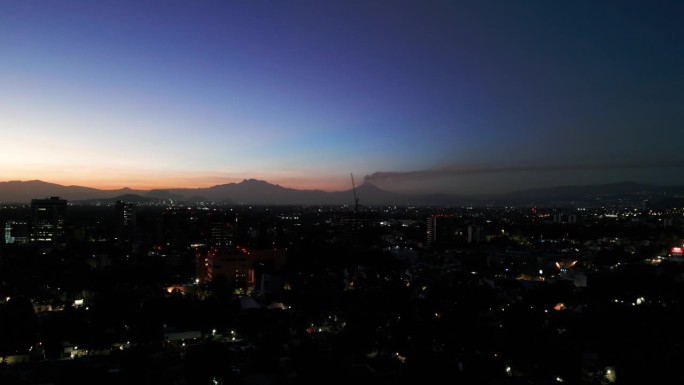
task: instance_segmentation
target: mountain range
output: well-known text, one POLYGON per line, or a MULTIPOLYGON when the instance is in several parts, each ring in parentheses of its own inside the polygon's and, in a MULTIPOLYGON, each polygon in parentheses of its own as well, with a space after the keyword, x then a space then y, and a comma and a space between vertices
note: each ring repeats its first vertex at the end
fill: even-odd
MULTIPOLYGON (((28 202, 32 199, 56 196, 72 201, 112 201, 120 200, 139 203, 153 201, 169 200, 195 202, 213 202, 230 204, 277 205, 354 205, 354 193, 351 189, 346 191, 330 192, 319 190, 298 190, 254 179, 246 179, 241 182, 218 185, 206 188, 188 188, 145 190, 135 190, 127 188, 112 190, 104 190, 80 186, 66 186, 37 180, 0 182, 0 202, 28 202)), ((383 190, 367 182, 356 188, 356 193, 360 200, 361 205, 379 205, 383 204, 404 205, 459 205, 468 204, 477 206, 492 205, 543 205, 564 202, 584 202, 606 198, 651 199, 657 197, 670 199, 684 197, 684 186, 662 186, 629 182, 594 185, 571 186, 531 189, 496 195, 480 196, 462 196, 442 194, 429 194, 425 195, 396 193, 383 190)))

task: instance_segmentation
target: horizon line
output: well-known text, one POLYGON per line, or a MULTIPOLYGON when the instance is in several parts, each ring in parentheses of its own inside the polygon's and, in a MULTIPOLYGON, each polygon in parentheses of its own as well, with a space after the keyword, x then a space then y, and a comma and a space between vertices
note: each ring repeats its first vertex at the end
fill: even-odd
MULTIPOLYGON (((231 182, 208 185, 204 187, 164 187, 142 188, 134 188, 126 186, 115 188, 106 188, 75 184, 63 184, 39 179, 17 180, 10 180, 0 181, 0 184, 9 183, 24 183, 37 182, 56 185, 62 187, 71 187, 84 188, 111 192, 125 190, 145 192, 149 192, 157 190, 185 190, 206 189, 220 186, 240 184, 249 181, 254 181, 261 182, 286 189, 301 191, 321 191, 327 193, 347 192, 352 190, 352 188, 339 190, 327 190, 319 188, 300 188, 288 187, 277 183, 273 183, 263 179, 251 178, 244 178, 238 182, 231 182)), ((515 193, 532 190, 571 187, 603 186, 621 184, 639 184, 660 187, 665 187, 680 186, 676 184, 661 184, 641 182, 630 180, 624 180, 615 182, 603 183, 588 183, 562 184, 550 186, 540 186, 523 189, 512 190, 495 193, 490 192, 484 193, 479 193, 457 194, 439 191, 415 193, 398 192, 379 187, 369 179, 365 178, 357 188, 367 184, 386 192, 397 194, 412 195, 443 195, 460 196, 465 197, 475 195, 494 196, 515 193)))
MULTIPOLYGON (((244 178, 237 182, 230 182, 215 184, 209 184, 204 186, 182 187, 131 187, 127 186, 121 187, 95 187, 88 185, 54 182, 41 179, 32 179, 22 180, 16 179, 0 181, 0 183, 23 183, 38 182, 56 185, 63 187, 76 187, 93 189, 103 191, 111 191, 126 190, 150 192, 156 190, 187 190, 213 188, 214 187, 229 185, 236 185, 244 182, 251 181, 263 182, 267 184, 284 188, 302 191, 321 191, 329 193, 351 191, 353 188, 338 190, 328 190, 321 188, 302 188, 290 187, 278 183, 274 183, 264 179, 252 178, 244 178)), ((376 187, 378 186, 370 181, 363 181, 357 188, 362 185, 368 184, 376 187)))

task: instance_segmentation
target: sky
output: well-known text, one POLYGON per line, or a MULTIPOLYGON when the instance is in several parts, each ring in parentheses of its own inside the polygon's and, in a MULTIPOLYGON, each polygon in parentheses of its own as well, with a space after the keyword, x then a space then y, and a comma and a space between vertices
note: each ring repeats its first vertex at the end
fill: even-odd
POLYGON ((494 193, 549 186, 632 181, 661 184, 684 184, 684 2, 680 1, 338 1, 260 0, 218 1, 61 1, 7 0, 0 5, 0 180, 35 180, 108 189, 125 188, 205 187, 255 178, 293 188, 337 191, 351 188, 350 176, 395 192, 494 193))

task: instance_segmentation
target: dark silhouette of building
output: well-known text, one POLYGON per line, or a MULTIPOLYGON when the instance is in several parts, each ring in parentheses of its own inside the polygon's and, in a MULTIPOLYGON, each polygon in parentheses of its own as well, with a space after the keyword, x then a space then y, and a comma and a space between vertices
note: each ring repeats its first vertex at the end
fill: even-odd
POLYGON ((185 250, 193 241, 193 237, 196 232, 196 225, 197 219, 193 214, 192 210, 185 207, 169 207, 164 210, 161 220, 161 226, 162 242, 165 248, 172 250, 185 250))
POLYGON ((480 243, 483 239, 483 231, 482 226, 476 225, 469 225, 467 228, 467 243, 469 244, 476 243, 480 243))
POLYGON ((136 204, 128 202, 117 201, 115 205, 115 225, 114 227, 119 246, 126 250, 131 251, 135 249, 134 245, 135 231, 137 221, 136 204))
POLYGON ((435 214, 427 218, 426 225, 426 246, 431 247, 452 245, 461 240, 462 236, 460 229, 460 223, 457 217, 447 214, 435 214))
POLYGON ((115 206, 117 226, 124 228, 136 225, 136 206, 134 203, 119 201, 117 201, 115 206))
POLYGON ((210 247, 222 250, 223 249, 234 248, 237 223, 237 214, 230 212, 214 212, 209 215, 209 245, 210 247))
POLYGON ((339 238, 342 243, 352 244, 356 245, 361 244, 370 244, 378 235, 378 227, 379 219, 376 213, 361 211, 340 214, 337 220, 338 234, 339 238))
POLYGON ((437 226, 438 216, 431 216, 427 218, 426 229, 426 244, 429 248, 437 239, 437 232, 436 232, 438 225, 437 226))
POLYGON ((65 226, 64 224, 67 201, 58 197, 49 197, 45 199, 33 199, 31 202, 31 227, 30 238, 31 242, 42 244, 56 244, 64 242, 64 234, 65 226))

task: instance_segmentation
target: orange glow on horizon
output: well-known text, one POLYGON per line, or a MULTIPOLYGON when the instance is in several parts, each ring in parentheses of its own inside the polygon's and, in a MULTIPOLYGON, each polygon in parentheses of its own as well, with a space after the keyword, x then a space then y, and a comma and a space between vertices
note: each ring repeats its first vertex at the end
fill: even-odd
POLYGON ((219 185, 234 183, 239 183, 246 179, 253 179, 262 180, 268 183, 288 188, 302 190, 320 190, 328 192, 345 191, 352 187, 345 185, 346 177, 313 179, 293 177, 269 177, 264 175, 245 178, 233 177, 216 177, 212 176, 200 177, 178 177, 166 178, 162 177, 152 178, 113 178, 109 179, 101 178, 76 177, 72 176, 66 177, 53 176, 23 178, 1 177, 0 182, 15 181, 29 181, 38 180, 48 183, 58 184, 64 186, 78 186, 104 190, 117 190, 125 188, 134 190, 177 189, 188 189, 207 188, 219 185))

